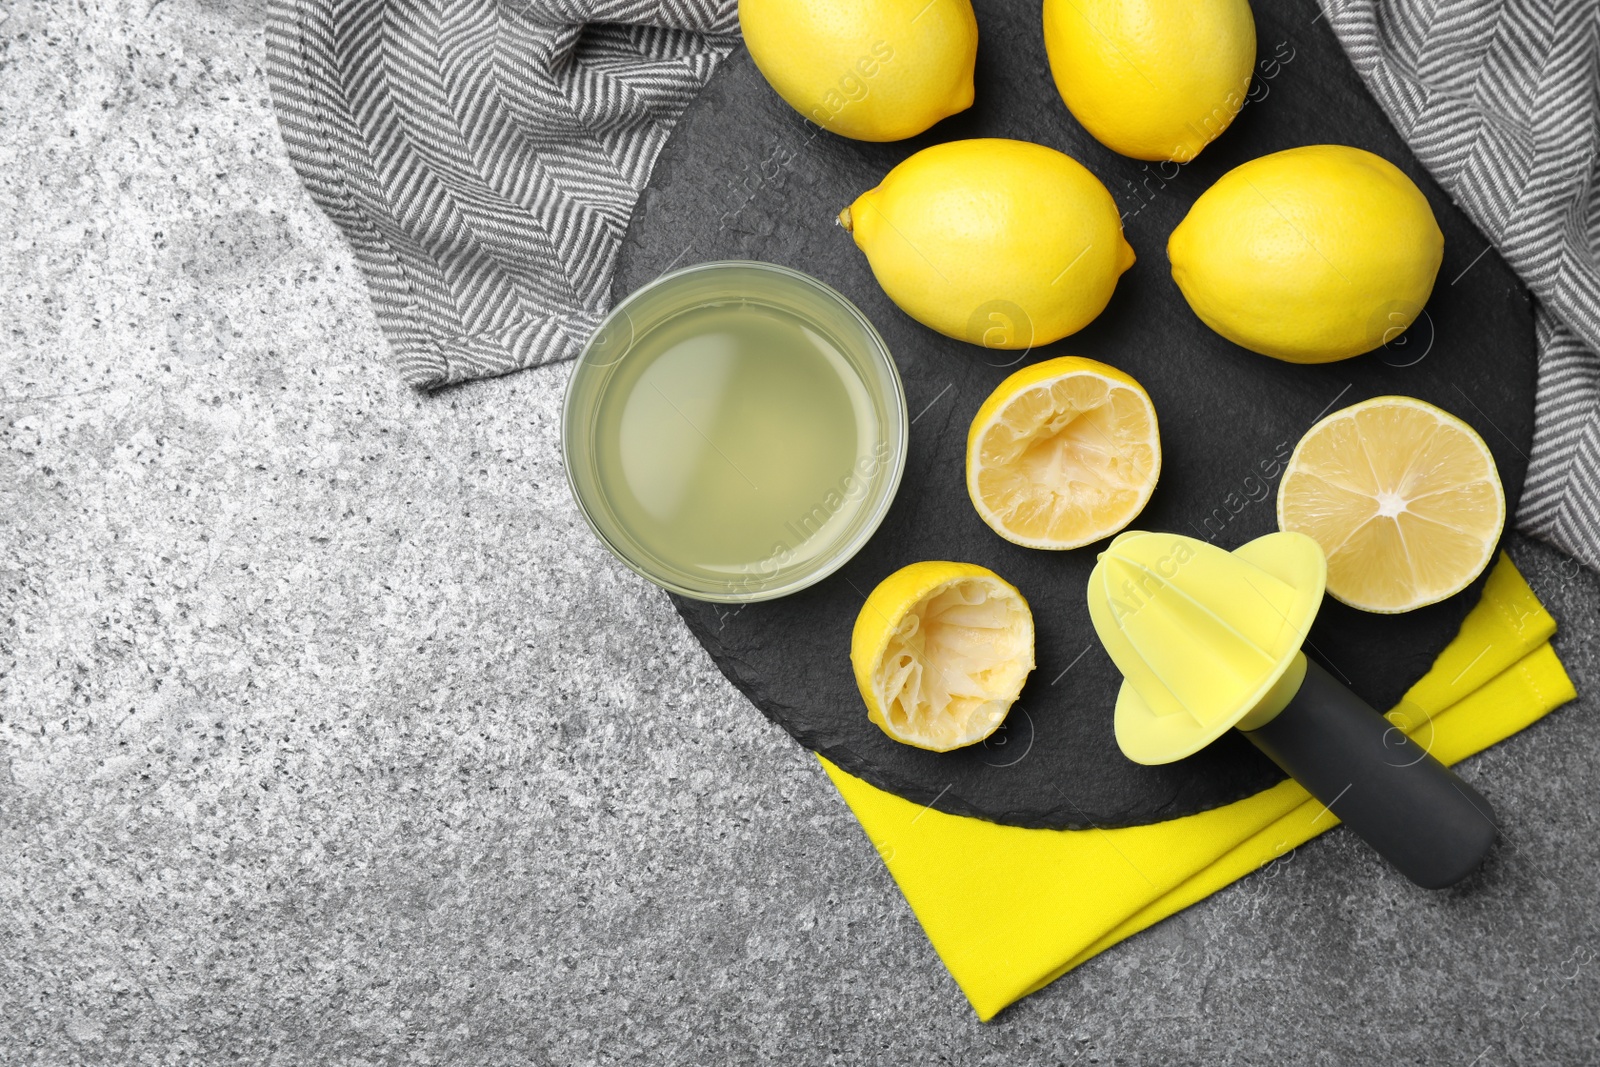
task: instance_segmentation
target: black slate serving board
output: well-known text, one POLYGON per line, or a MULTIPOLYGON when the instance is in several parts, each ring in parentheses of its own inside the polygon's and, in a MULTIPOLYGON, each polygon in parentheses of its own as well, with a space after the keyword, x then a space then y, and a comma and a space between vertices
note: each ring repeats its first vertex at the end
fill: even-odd
MULTIPOLYGON (((1419 165, 1365 90, 1311 0, 1257 0, 1258 60, 1250 101, 1228 130, 1189 165, 1149 164, 1120 157, 1096 143, 1066 110, 1051 83, 1037 4, 980 1, 976 106, 915 139, 887 145, 857 143, 822 132, 779 101, 742 50, 732 55, 677 127, 632 218, 613 288, 618 298, 670 268, 727 257, 769 260, 811 273, 846 294, 875 322, 897 358, 913 419, 905 481, 881 530, 855 559, 823 583, 789 598, 737 608, 675 598, 677 609, 729 679, 800 742, 879 787, 941 810, 1024 826, 1077 827, 1147 824, 1205 810, 1259 791, 1282 773, 1237 734, 1176 765, 1143 768, 1121 756, 1111 718, 1120 677, 1093 636, 1082 591, 1099 546, 1059 554, 1016 547, 987 530, 970 505, 962 482, 968 422, 993 386, 1023 363, 1066 354, 1088 355, 1125 369, 1147 386, 1160 416, 1165 463, 1159 488, 1135 526, 1192 534, 1230 548, 1275 529, 1276 478, 1293 445, 1321 414, 1375 395, 1401 392, 1434 402, 1474 425, 1495 453, 1511 509, 1520 496, 1532 434, 1535 363, 1531 300, 1511 271, 1419 165), (1240 349, 1211 332, 1191 313, 1170 277, 1164 243, 1196 197, 1229 168, 1261 154, 1310 143, 1345 143, 1378 152, 1405 170, 1427 194, 1446 238, 1443 267, 1425 315, 1384 350, 1318 368, 1284 364, 1240 349), (928 144, 978 135, 1027 139, 1068 152, 1102 178, 1123 211, 1125 231, 1138 256, 1102 317, 1081 333, 1022 355, 951 341, 915 323, 886 298, 835 214, 900 161, 928 144), (849 633, 866 593, 897 567, 923 559, 959 559, 989 566, 1022 589, 1036 616, 1038 666, 1003 728, 983 744, 944 755, 892 742, 868 721, 848 665, 849 633)), ((1400 617, 1366 615, 1327 599, 1307 651, 1379 709, 1392 707, 1452 637, 1482 589, 1482 579, 1459 597, 1400 617)))

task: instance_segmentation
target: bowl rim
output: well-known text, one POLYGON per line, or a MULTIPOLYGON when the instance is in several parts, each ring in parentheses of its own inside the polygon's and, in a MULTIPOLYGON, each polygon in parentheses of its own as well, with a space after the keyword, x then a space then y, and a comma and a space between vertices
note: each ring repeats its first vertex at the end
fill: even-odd
MULTIPOLYGON (((828 284, 802 271, 760 260, 720 259, 669 270, 634 290, 612 308, 590 334, 573 363, 564 391, 560 429, 563 467, 570 493, 587 525, 609 552, 630 570, 667 592, 710 603, 753 603, 787 596, 821 582, 853 559, 879 529, 898 494, 907 463, 910 429, 904 385, 892 352, 870 319, 848 298, 828 284), (885 369, 892 388, 883 399, 889 411, 889 428, 898 433, 899 447, 895 450, 872 513, 850 540, 839 542, 830 552, 816 558, 825 562, 781 584, 767 585, 751 591, 715 591, 687 585, 655 574, 616 545, 598 523, 574 476, 572 427, 576 386, 598 336, 647 294, 686 275, 731 269, 764 271, 812 289, 838 306, 864 330, 870 359, 885 369)), ((612 361, 619 364, 638 338, 632 338, 627 349, 612 361)), ((886 431, 879 439, 892 436, 886 431)))

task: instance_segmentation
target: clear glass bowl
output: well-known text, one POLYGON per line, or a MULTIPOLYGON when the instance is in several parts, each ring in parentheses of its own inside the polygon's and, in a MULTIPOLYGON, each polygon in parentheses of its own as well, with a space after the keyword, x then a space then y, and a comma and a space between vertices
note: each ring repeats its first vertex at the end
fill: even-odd
POLYGON ((894 497, 904 470, 908 432, 906 401, 896 365, 878 332, 858 309, 835 290, 802 273, 759 261, 721 261, 671 271, 628 296, 599 326, 575 364, 565 396, 561 436, 568 479, 581 512, 602 541, 625 565, 666 590, 703 601, 746 602, 777 598, 814 584, 847 562, 875 532, 894 497))

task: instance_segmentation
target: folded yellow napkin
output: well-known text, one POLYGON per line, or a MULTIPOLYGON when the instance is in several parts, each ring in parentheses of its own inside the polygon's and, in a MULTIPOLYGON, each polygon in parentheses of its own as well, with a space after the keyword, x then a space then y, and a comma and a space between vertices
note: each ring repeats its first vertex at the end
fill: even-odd
MULTIPOLYGON (((823 760, 823 765, 873 842, 949 971, 983 1021, 1121 940, 1206 897, 1338 823, 1294 781, 1286 781, 1231 805, 1167 822, 1129 828, 1068 831, 1023 829, 937 812, 878 789, 823 760)), ((1556 624, 1507 557, 1501 558, 1457 637, 1389 717, 1448 765, 1506 738, 1577 695, 1549 641, 1556 624)))

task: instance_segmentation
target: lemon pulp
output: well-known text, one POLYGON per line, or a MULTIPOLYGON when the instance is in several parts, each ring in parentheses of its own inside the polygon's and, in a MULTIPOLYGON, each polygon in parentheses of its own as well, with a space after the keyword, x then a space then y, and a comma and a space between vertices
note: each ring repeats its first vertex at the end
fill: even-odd
POLYGON ((851 661, 870 719, 893 739, 921 748, 943 752, 984 740, 1000 725, 1034 666, 1034 627, 1027 603, 1015 588, 984 567, 962 563, 930 561, 910 565, 892 574, 872 591, 858 616, 852 636, 851 661))
POLYGON ((1323 546, 1328 558, 1327 591, 1340 601, 1363 610, 1393 614, 1434 603, 1463 590, 1490 562, 1505 520, 1505 501, 1494 459, 1482 439, 1468 424, 1433 405, 1410 397, 1382 396, 1329 415, 1309 431, 1292 454, 1278 491, 1279 528, 1309 534, 1323 546))
POLYGON ((1005 380, 981 407, 969 431, 967 470, 969 496, 982 519, 1004 538, 1029 547, 1067 549, 1088 544, 1123 529, 1145 507, 1159 478, 1161 454, 1155 409, 1147 393, 1134 378, 1106 364, 1080 357, 1063 357, 1027 367, 1005 380))

